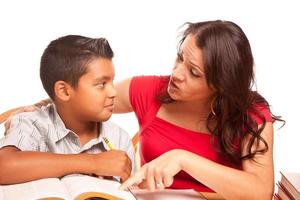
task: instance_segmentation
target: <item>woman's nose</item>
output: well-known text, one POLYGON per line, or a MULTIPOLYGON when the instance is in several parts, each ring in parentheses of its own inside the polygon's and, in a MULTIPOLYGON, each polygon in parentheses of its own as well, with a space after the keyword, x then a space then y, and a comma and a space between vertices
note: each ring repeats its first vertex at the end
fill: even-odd
POLYGON ((175 81, 183 81, 184 79, 184 71, 183 66, 179 65, 177 66, 173 69, 172 75, 172 79, 175 81))

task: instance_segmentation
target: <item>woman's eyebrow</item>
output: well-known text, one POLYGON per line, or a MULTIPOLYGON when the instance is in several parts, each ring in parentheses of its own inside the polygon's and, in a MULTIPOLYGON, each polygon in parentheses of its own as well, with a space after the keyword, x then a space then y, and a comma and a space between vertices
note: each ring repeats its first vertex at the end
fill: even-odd
POLYGON ((204 74, 204 73, 203 69, 199 68, 201 67, 191 61, 188 60, 187 62, 192 66, 199 70, 200 72, 204 74))
MULTIPOLYGON (((193 62, 189 59, 186 59, 187 62, 192 66, 198 69, 199 69, 200 72, 204 74, 204 73, 203 69, 199 68, 201 67, 199 66, 193 62)), ((184 51, 182 50, 178 52, 182 57, 185 55, 184 51)))

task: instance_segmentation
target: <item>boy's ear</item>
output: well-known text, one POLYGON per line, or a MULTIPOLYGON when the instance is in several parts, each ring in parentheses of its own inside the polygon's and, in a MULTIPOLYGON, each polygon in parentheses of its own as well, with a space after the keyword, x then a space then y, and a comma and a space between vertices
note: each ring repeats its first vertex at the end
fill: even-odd
POLYGON ((62 80, 58 81, 57 81, 54 86, 54 90, 56 98, 62 101, 67 101, 71 98, 71 94, 73 89, 72 86, 64 81, 60 81, 62 80))

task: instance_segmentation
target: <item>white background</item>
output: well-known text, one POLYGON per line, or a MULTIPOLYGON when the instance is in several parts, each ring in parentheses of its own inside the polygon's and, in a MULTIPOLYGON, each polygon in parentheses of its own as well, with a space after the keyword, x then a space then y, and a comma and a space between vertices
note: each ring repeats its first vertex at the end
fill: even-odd
MULTIPOLYGON (((257 90, 269 101, 274 114, 281 115, 287 122, 285 127, 279 130, 279 126, 275 125, 275 146, 274 155, 275 161, 276 179, 280 178, 279 170, 300 172, 300 134, 297 124, 299 110, 299 77, 298 73, 299 61, 300 32, 299 28, 300 10, 295 1, 270 1, 238 1, 187 0, 177 1, 173 0, 129 1, 124 0, 116 1, 87 0, 83 1, 46 0, 42 1, 38 0, 1 0, 0 6, 0 112, 17 106, 31 104, 47 97, 40 82, 39 75, 39 60, 44 49, 49 42, 58 37, 70 34, 78 34, 93 37, 107 37, 115 53, 116 81, 135 75, 148 74, 170 74, 175 58, 178 29, 184 22, 191 22, 220 19, 233 21, 242 27, 251 43, 256 65, 257 90)), ((113 115, 112 119, 132 135, 139 129, 133 114, 113 115)), ((3 125, 0 130, 3 135, 3 125)))

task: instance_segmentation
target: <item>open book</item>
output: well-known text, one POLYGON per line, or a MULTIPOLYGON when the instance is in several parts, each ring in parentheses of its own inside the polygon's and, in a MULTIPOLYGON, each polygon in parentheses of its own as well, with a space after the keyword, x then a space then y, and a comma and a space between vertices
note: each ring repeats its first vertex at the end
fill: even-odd
POLYGON ((120 183, 114 180, 102 179, 90 176, 84 175, 71 175, 60 178, 47 178, 19 184, 7 185, 0 185, 0 200, 14 200, 18 199, 27 200, 39 199, 76 200, 84 200, 96 197, 100 199, 115 200, 119 200, 123 199, 128 200, 137 200, 132 193, 128 191, 123 191, 119 190, 120 183))

